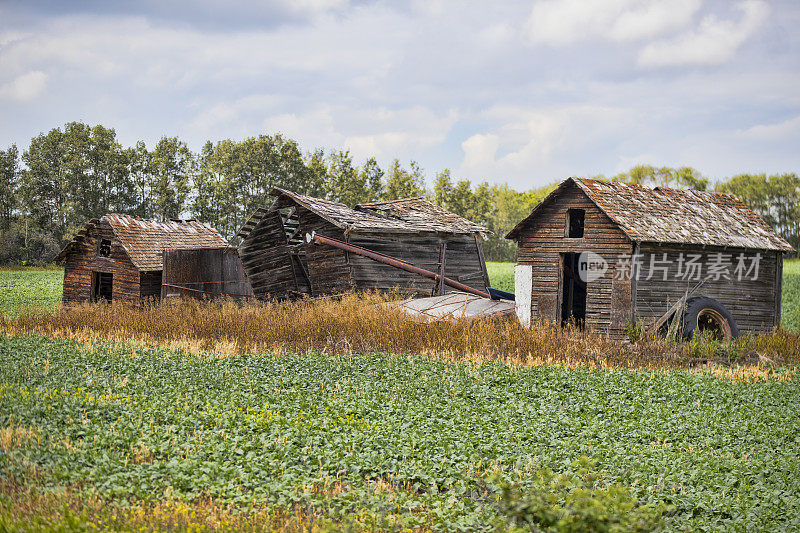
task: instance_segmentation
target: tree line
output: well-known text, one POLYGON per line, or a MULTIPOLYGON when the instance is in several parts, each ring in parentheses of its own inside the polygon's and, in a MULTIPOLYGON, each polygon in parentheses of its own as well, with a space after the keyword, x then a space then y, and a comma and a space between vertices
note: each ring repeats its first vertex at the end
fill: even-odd
MULTIPOLYGON (((514 261, 516 251, 514 244, 503 236, 555 187, 555 183, 521 192, 504 185, 453 178, 447 168, 429 178, 419 164, 412 161, 405 167, 397 158, 384 170, 373 157, 359 164, 348 151, 302 150, 298 143, 279 134, 261 135, 241 140, 207 141, 197 154, 177 137, 163 137, 149 149, 142 140, 127 148, 118 141, 115 129, 72 122, 36 136, 21 153, 16 144, 0 151, 0 264, 34 264, 50 262, 64 244, 90 219, 112 212, 162 220, 191 217, 209 223, 229 240, 256 209, 269 203, 269 191, 275 186, 353 206, 360 203, 424 195, 438 205, 487 227, 492 233, 484 244, 487 260, 514 261)), ((800 244, 800 179, 796 174, 764 175, 741 174, 712 184, 716 190, 737 194, 796 247, 800 244)), ((709 180, 691 168, 662 168, 638 165, 629 171, 606 179, 705 190, 713 187, 709 180)))

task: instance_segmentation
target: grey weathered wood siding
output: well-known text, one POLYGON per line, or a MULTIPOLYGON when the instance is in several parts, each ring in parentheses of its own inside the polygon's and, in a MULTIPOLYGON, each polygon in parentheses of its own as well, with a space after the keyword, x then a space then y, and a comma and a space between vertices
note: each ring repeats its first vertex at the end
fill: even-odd
MULTIPOLYGON (((303 244, 305 259, 311 282, 311 295, 316 296, 339 294, 350 291, 355 288, 352 281, 350 262, 346 251, 333 247, 308 244, 303 244)), ((298 220, 303 234, 315 232, 339 240, 345 240, 346 238, 342 230, 318 215, 298 205, 299 216, 298 220)))
POLYGON ((729 278, 707 279, 695 295, 713 298, 723 304, 732 314, 741 332, 758 332, 770 330, 779 324, 778 306, 776 300, 779 296, 780 276, 780 252, 694 246, 686 245, 642 243, 639 248, 642 258, 642 274, 636 283, 635 307, 638 316, 647 320, 659 317, 689 289, 697 285, 698 279, 684 280, 686 269, 679 260, 681 253, 686 258, 691 254, 700 256, 697 263, 701 269, 700 277, 707 278, 710 264, 729 261, 731 265, 729 278), (733 271, 740 253, 744 253, 749 267, 751 260, 757 253, 761 255, 757 279, 753 280, 745 275, 741 281, 733 271), (658 270, 650 274, 650 257, 655 257, 656 264, 662 260, 668 271, 658 270))
MULTIPOLYGON (((489 284, 480 248, 480 240, 469 234, 440 236, 434 233, 400 234, 380 233, 382 234, 350 234, 348 240, 352 244, 406 261, 418 267, 438 273, 438 266, 440 246, 446 242, 445 269, 445 276, 461 282, 469 286, 485 292, 489 284)), ((401 293, 411 296, 431 296, 434 292, 437 283, 430 279, 386 265, 356 254, 349 254, 349 258, 354 286, 360 290, 371 289, 387 291, 396 289, 401 293)), ((446 292, 451 290, 446 286, 446 292)))
POLYGON ((521 230, 518 242, 518 263, 532 265, 532 289, 531 316, 553 321, 560 321, 562 263, 560 254, 565 253, 595 252, 610 264, 603 278, 587 283, 586 326, 615 337, 622 337, 632 317, 632 289, 630 280, 614 280, 615 266, 620 254, 632 254, 632 242, 577 186, 573 185, 564 189, 563 193, 542 207, 537 217, 521 230), (566 238, 567 209, 576 208, 585 210, 584 238, 566 238))
POLYGON ((275 298, 279 299, 289 297, 291 291, 296 289, 291 263, 288 253, 287 240, 280 213, 276 211, 271 211, 264 214, 262 218, 239 247, 239 252, 244 270, 251 285, 254 295, 261 299, 275 298))

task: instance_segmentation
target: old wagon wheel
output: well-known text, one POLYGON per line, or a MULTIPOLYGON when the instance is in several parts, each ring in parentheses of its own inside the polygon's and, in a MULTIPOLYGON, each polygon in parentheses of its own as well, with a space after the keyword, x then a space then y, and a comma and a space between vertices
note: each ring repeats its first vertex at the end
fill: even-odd
POLYGON ((683 317, 683 334, 686 339, 691 339, 695 333, 702 336, 729 342, 735 339, 739 336, 738 326, 734 318, 727 308, 719 302, 711 298, 701 296, 690 298, 687 302, 683 317))

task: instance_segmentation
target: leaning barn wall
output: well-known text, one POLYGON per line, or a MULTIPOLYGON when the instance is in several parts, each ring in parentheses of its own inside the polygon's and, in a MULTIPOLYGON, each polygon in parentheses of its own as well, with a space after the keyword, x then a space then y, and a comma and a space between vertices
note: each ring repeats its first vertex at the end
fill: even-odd
MULTIPOLYGON (((354 286, 352 280, 349 254, 343 250, 329 246, 324 246, 309 244, 304 244, 305 260, 311 283, 311 292, 313 296, 340 294, 353 290, 354 286)), ((298 206, 298 218, 302 236, 315 232, 339 240, 345 240, 346 238, 342 230, 304 207, 298 206)))
POLYGON ((280 213, 276 211, 270 211, 263 214, 261 219, 241 244, 239 248, 239 254, 245 271, 255 296, 260 299, 274 298, 281 299, 289 297, 290 293, 296 289, 292 267, 288 253, 286 236, 280 213))

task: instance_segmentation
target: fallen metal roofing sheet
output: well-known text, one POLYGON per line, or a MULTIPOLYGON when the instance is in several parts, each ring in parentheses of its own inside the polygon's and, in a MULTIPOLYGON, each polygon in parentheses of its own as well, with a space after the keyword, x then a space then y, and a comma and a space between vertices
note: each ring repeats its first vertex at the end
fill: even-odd
POLYGON ((501 316, 515 314, 515 302, 506 300, 493 300, 461 292, 453 292, 444 295, 422 298, 410 299, 398 302, 391 302, 387 304, 390 308, 399 309, 413 318, 429 321, 452 319, 476 319, 494 316, 501 316))

